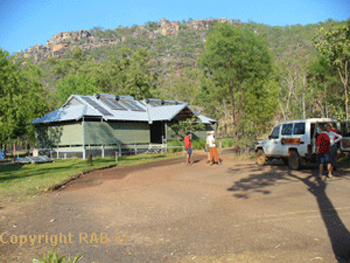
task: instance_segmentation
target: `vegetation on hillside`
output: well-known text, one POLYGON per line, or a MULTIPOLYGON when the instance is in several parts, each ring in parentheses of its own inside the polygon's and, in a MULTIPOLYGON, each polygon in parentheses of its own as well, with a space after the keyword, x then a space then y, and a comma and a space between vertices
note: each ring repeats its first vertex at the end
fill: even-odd
POLYGON ((273 27, 257 23, 217 24, 207 30, 194 30, 184 21, 180 25, 179 34, 166 36, 153 34, 159 27, 159 23, 149 22, 145 24, 146 31, 137 26, 107 30, 97 27, 89 31, 93 37, 100 39, 108 38, 123 39, 119 44, 82 50, 78 47, 60 58, 52 57, 35 65, 16 56, 10 57, 6 51, 0 51, 0 101, 0 143, 8 143, 21 138, 31 138, 30 131, 26 124, 32 119, 57 108, 73 93, 90 94, 100 92, 118 95, 130 95, 138 99, 152 97, 189 102, 200 113, 219 120, 220 135, 224 137, 234 137, 246 145, 250 144, 268 125, 281 120, 316 117, 331 117, 348 120, 348 104, 349 44, 350 20, 341 22, 329 20, 318 24, 273 27))

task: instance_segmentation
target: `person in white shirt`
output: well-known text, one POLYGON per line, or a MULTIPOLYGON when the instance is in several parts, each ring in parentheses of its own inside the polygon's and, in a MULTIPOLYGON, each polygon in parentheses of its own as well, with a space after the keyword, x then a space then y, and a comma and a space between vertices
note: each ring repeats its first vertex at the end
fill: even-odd
POLYGON ((208 136, 206 142, 206 146, 209 146, 209 156, 210 164, 211 166, 215 163, 214 162, 220 165, 222 164, 219 158, 215 142, 214 131, 211 131, 208 136))
POLYGON ((337 165, 337 161, 338 153, 337 144, 341 139, 342 141, 342 136, 341 136, 339 131, 333 128, 332 124, 327 124, 326 127, 327 133, 330 139, 330 161, 333 167, 333 169, 336 169, 337 165))

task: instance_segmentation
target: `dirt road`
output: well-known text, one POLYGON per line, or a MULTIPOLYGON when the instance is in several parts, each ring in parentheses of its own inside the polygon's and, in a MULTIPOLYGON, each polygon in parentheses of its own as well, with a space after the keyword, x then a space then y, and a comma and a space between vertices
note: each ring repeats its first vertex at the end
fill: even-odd
POLYGON ((195 153, 195 163, 187 166, 183 159, 163 161, 131 168, 114 168, 86 175, 83 179, 73 182, 64 189, 50 193, 45 197, 33 202, 2 207, 0 211, 0 242, 1 262, 31 262, 37 253, 45 253, 56 243, 60 255, 84 254, 80 262, 110 263, 115 262, 216 262, 302 262, 350 262, 350 206, 349 202, 350 188, 350 177, 347 169, 343 168, 336 172, 337 178, 325 182, 314 180, 316 170, 309 168, 296 172, 290 170, 277 162, 260 168, 252 161, 233 159, 233 153, 222 153, 223 165, 209 167, 204 154, 195 153))

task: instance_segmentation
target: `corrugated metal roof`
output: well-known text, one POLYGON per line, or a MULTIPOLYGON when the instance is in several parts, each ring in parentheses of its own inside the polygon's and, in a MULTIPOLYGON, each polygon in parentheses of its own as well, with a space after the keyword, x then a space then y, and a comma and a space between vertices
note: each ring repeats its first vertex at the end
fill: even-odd
POLYGON ((152 121, 160 121, 165 120, 169 121, 171 120, 179 113, 188 106, 184 105, 172 105, 170 106, 163 106, 151 107, 148 109, 150 114, 150 117, 152 121))
POLYGON ((30 124, 43 123, 60 122, 64 121, 77 120, 81 119, 84 116, 96 117, 100 117, 102 115, 94 109, 90 108, 85 105, 80 105, 78 106, 74 106, 67 108, 61 108, 55 111, 49 113, 43 116, 32 121, 30 124))
POLYGON ((208 124, 212 124, 217 122, 216 120, 209 118, 205 116, 199 114, 199 115, 196 116, 203 122, 201 123, 208 124))
POLYGON ((152 123, 154 121, 170 121, 183 111, 186 109, 188 111, 199 118, 204 124, 209 124, 216 123, 216 121, 199 114, 188 107, 188 103, 181 102, 165 101, 152 99, 141 101, 134 100, 134 98, 129 96, 117 96, 106 94, 98 94, 94 95, 71 95, 69 99, 65 102, 61 108, 31 122, 31 124, 58 122, 76 120, 82 119, 84 117, 99 117, 104 119, 107 121, 135 121, 152 123), (157 104, 149 103, 157 101, 157 104))

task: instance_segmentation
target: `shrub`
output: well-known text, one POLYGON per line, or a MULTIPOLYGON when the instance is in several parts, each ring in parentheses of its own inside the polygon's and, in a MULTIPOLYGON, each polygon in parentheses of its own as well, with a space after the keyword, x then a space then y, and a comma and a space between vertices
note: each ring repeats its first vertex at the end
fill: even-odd
POLYGON ((65 256, 59 257, 58 252, 54 250, 56 250, 56 246, 55 246, 51 249, 53 250, 48 251, 47 255, 39 256, 41 258, 37 259, 33 259, 33 263, 75 263, 83 256, 78 254, 73 258, 69 257, 66 261, 65 256))
POLYGON ((218 140, 218 144, 220 142, 222 143, 222 147, 232 147, 236 145, 237 143, 235 139, 233 138, 226 138, 218 140))
MULTIPOLYGON (((206 140, 192 140, 192 146, 193 150, 204 150, 206 142, 206 140)), ((184 142, 182 141, 175 140, 173 141, 168 141, 168 147, 179 146, 184 146, 184 142)), ((168 149, 168 152, 172 153, 176 152, 180 152, 184 149, 179 147, 180 148, 172 148, 168 149)))
MULTIPOLYGON (((179 146, 184 146, 184 143, 182 141, 174 140, 172 141, 168 141, 168 147, 179 146)), ((170 153, 181 152, 182 150, 182 148, 169 148, 168 151, 170 153)))
POLYGON ((204 150, 206 142, 206 140, 193 140, 192 142, 192 146, 194 150, 204 150))

